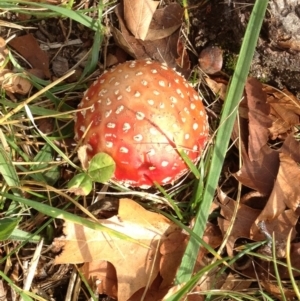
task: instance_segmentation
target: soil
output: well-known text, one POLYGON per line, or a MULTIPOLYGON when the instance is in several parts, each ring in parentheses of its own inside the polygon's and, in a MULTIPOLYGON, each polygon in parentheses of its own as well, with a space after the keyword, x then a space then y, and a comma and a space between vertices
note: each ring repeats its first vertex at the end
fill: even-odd
MULTIPOLYGON (((300 31, 299 26, 294 26, 300 23, 300 5, 295 0, 272 0, 270 3, 263 25, 251 68, 250 75, 257 78, 261 81, 277 87, 281 89, 285 87, 291 91, 299 98, 300 94, 300 31)), ((193 7, 190 14, 192 27, 190 39, 198 53, 204 48, 208 46, 215 45, 219 46, 224 52, 224 69, 227 74, 232 74, 245 30, 253 5, 255 1, 249 0, 240 2, 236 1, 212 0, 199 6, 198 1, 192 1, 191 6, 193 7)))

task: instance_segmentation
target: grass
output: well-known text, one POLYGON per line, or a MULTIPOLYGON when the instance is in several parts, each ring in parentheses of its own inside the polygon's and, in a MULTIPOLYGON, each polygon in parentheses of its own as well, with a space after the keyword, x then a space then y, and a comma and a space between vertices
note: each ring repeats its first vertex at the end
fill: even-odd
MULTIPOLYGON (((213 201, 218 182, 220 176, 231 134, 236 117, 238 107, 242 97, 245 83, 250 69, 251 61, 253 57, 259 34, 268 3, 268 0, 263 1, 256 1, 247 27, 240 52, 235 71, 232 78, 227 95, 220 120, 220 124, 217 132, 212 155, 210 167, 208 173, 203 196, 200 194, 196 193, 195 198, 202 198, 196 218, 196 222, 193 231, 201 237, 203 235, 208 217, 210 205, 213 201)), ((177 283, 184 283, 191 277, 195 263, 196 257, 200 244, 192 235, 180 268, 177 275, 177 283)))
MULTIPOLYGON (((32 76, 28 77, 36 89, 33 95, 16 103, 9 100, 2 91, 0 103, 2 114, 0 118, 0 170, 3 180, 1 191, 0 207, 2 211, 2 218, 0 222, 0 237, 2 241, 6 240, 11 250, 0 261, 0 267, 0 276, 25 300, 45 300, 30 292, 25 292, 11 281, 6 272, 8 268, 7 263, 29 242, 36 242, 45 237, 51 243, 52 235, 45 235, 47 227, 51 227, 55 219, 61 218, 109 233, 128 240, 126 236, 105 228, 95 221, 94 217, 86 209, 87 197, 72 197, 66 192, 67 184, 70 180, 69 173, 82 171, 75 154, 74 146, 67 143, 73 136, 72 116, 88 81, 97 75, 97 65, 102 54, 99 50, 103 45, 105 39, 102 16, 115 2, 109 3, 92 8, 76 8, 74 1, 68 1, 60 6, 16 0, 7 0, 0 3, 0 14, 17 13, 32 15, 38 19, 57 18, 68 19, 93 33, 94 37, 85 67, 78 82, 67 84, 62 81, 72 75, 72 70, 64 76, 52 82, 38 79, 32 76), (26 224, 35 219, 39 213, 47 217, 42 225, 34 225, 33 230, 27 231, 26 224), (36 124, 45 119, 51 119, 52 129, 49 133, 44 134, 36 124), (77 215, 77 211, 84 212, 92 221, 77 215), (17 248, 12 247, 14 241, 21 241, 17 248), (69 212, 71 207, 73 213, 69 212)), ((167 204, 175 210, 166 214, 190 234, 190 239, 175 280, 181 287, 176 293, 166 299, 168 301, 180 300, 195 287, 199 280, 215 269, 219 277, 242 256, 258 256, 255 252, 264 242, 246 245, 242 251, 232 258, 222 256, 203 241, 202 238, 209 215, 209 210, 216 191, 227 150, 233 125, 258 38, 259 32, 268 2, 267 0, 257 0, 254 5, 233 76, 230 85, 217 130, 212 136, 212 140, 195 173, 198 179, 169 191, 159 187, 155 193, 139 192, 115 185, 114 193, 121 196, 130 194, 138 198, 147 200, 149 207, 154 207, 158 204, 167 204), (206 247, 215 258, 209 264, 194 275, 193 271, 200 245, 206 247), (188 203, 182 204, 177 197, 186 193, 193 196, 188 203), (196 213, 195 224, 192 230, 183 224, 191 219, 196 213)), ((212 288, 198 293, 206 296, 207 300, 230 298, 234 300, 274 300, 261 290, 243 292, 243 291, 217 290, 212 288)), ((289 263, 292 285, 299 298, 300 294, 289 263)), ((282 282, 277 269, 276 276, 281 292, 283 292, 282 282)), ((22 72, 11 52, 10 62, 22 72)), ((35 25, 23 21, 18 24, 20 28, 35 25)), ((12 23, 6 22, 4 26, 15 28, 12 23)), ((276 255, 272 259, 277 268, 276 255)), ((186 0, 183 5, 187 7, 186 0)))

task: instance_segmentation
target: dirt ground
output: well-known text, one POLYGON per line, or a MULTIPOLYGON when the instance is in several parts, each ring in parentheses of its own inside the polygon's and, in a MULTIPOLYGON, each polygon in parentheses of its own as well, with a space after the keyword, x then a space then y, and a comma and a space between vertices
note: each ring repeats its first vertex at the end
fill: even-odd
MULTIPOLYGON (((285 87, 300 97, 300 34, 299 26, 295 26, 292 24, 299 24, 300 10, 300 5, 295 0, 272 0, 269 5, 269 9, 265 18, 251 69, 250 75, 257 78, 261 81, 277 87, 281 89, 285 87)), ((219 45, 224 51, 224 71, 230 75, 233 71, 235 62, 254 1, 249 0, 243 1, 235 1, 211 0, 201 7, 196 8, 198 1, 193 1, 195 8, 191 10, 191 18, 192 30, 190 38, 192 43, 198 52, 210 45, 219 45)))

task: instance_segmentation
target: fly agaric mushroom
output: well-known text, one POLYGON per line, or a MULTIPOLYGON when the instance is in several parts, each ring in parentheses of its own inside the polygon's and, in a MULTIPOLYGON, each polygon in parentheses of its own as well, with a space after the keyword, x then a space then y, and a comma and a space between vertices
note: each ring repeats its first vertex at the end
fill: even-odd
POLYGON ((128 186, 148 188, 154 185, 154 181, 161 185, 172 183, 190 170, 177 149, 182 149, 195 164, 198 160, 207 141, 208 131, 207 115, 201 100, 196 92, 184 78, 164 64, 148 60, 137 60, 123 63, 103 73, 86 92, 79 106, 81 110, 77 112, 75 120, 75 139, 80 140, 84 134, 83 144, 87 146, 87 154, 89 159, 99 152, 105 152, 113 158, 116 164, 113 180, 128 186))

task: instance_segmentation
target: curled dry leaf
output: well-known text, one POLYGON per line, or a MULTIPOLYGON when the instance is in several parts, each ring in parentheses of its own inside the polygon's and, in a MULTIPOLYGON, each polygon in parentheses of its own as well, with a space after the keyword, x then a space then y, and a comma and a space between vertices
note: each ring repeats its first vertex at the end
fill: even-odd
MULTIPOLYGON (((191 64, 188 53, 186 48, 182 37, 180 37, 178 38, 177 47, 177 52, 179 56, 176 58, 175 59, 177 65, 183 70, 189 71, 191 67, 191 64)), ((186 77, 187 77, 190 75, 188 74, 186 77)), ((185 71, 183 74, 185 75, 185 71)))
MULTIPOLYGON (((111 235, 107 231, 103 232, 97 231, 65 221, 64 230, 66 237, 57 238, 54 242, 54 246, 63 246, 63 253, 55 258, 55 264, 66 263, 72 263, 93 262, 103 260, 108 261, 113 264, 116 270, 118 283, 118 300, 127 300, 130 296, 141 288, 152 282, 158 274, 160 262, 159 245, 165 240, 168 235, 178 229, 177 226, 161 215, 146 210, 132 200, 126 199, 121 199, 119 205, 119 210, 118 215, 108 219, 99 221, 102 225, 117 231, 133 238, 136 242, 121 239, 111 235)), ((85 276, 89 278, 89 273, 85 276)))
POLYGON ((118 46, 133 57, 137 59, 152 59, 159 62, 166 63, 169 67, 178 69, 176 70, 185 74, 189 75, 189 72, 184 72, 187 65, 183 50, 180 50, 179 39, 179 29, 172 33, 172 34, 161 39, 157 39, 152 41, 148 40, 142 41, 144 40, 137 39, 129 32, 124 22, 123 17, 124 13, 121 5, 116 5, 115 12, 119 21, 120 30, 115 27, 112 27, 112 32, 115 41, 118 46), (181 64, 184 59, 185 64, 181 64), (179 60, 179 65, 177 61, 177 60, 179 60))
POLYGON ((0 84, 2 88, 8 92, 12 93, 16 93, 20 94, 25 95, 29 92, 32 86, 30 82, 25 78, 6 69, 5 69, 0 72, 0 84))
POLYGON ((213 93, 219 97, 220 99, 224 101, 226 97, 227 89, 227 84, 226 84, 222 82, 218 82, 212 79, 207 77, 208 78, 205 78, 206 83, 210 89, 211 89, 213 93))
POLYGON ((175 32, 182 24, 183 8, 177 3, 171 3, 160 9, 157 9, 154 14, 145 40, 152 41, 165 38, 169 36, 175 32))
POLYGON ((83 145, 78 148, 78 153, 77 151, 79 162, 80 160, 81 165, 84 170, 87 170, 89 165, 89 160, 87 154, 87 147, 89 146, 85 145, 83 145))
POLYGON ((135 38, 143 40, 145 39, 154 13, 160 1, 144 0, 124 0, 124 19, 126 23, 127 27, 131 32, 135 38))

